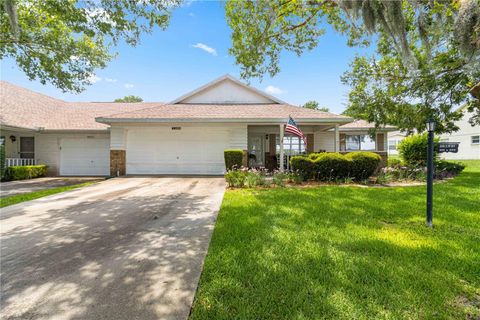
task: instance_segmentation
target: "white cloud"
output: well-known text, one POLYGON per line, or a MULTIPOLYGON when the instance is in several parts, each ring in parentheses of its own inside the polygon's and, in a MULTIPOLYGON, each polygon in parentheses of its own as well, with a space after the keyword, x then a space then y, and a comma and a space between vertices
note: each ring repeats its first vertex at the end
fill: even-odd
POLYGON ((87 80, 88 82, 92 84, 93 84, 102 80, 102 78, 97 76, 98 75, 93 74, 91 75, 87 78, 87 80))
POLYGON ((188 14, 190 17, 194 17, 196 15, 192 12, 191 12, 188 14))
POLYGON ((108 77, 104 79, 106 82, 110 82, 113 83, 117 82, 117 79, 113 78, 108 78, 108 77))
POLYGON ((215 49, 206 45, 202 43, 198 43, 194 45, 192 45, 192 47, 200 49, 208 53, 214 55, 212 56, 217 56, 217 53, 215 49))
POLYGON ((130 89, 134 87, 134 85, 129 83, 125 83, 124 86, 126 89, 130 89))
POLYGON ((286 91, 274 86, 270 85, 265 88, 265 92, 269 94, 281 94, 286 93, 286 91))

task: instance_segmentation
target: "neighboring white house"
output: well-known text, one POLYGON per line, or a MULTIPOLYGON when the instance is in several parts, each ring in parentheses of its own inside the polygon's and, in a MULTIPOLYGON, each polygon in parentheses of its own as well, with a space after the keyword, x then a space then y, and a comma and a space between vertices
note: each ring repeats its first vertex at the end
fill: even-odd
POLYGON ((480 125, 473 126, 467 121, 472 117, 472 113, 465 111, 462 119, 454 123, 461 129, 451 134, 444 134, 440 136, 440 141, 447 142, 459 142, 459 148, 458 153, 442 153, 441 157, 448 160, 455 160, 480 159, 480 125))
MULTIPOLYGON (((458 153, 444 153, 440 154, 441 158, 449 160, 467 160, 471 159, 476 160, 480 159, 480 125, 473 126, 467 121, 471 118, 472 114, 465 111, 462 119, 454 123, 459 127, 458 131, 451 134, 444 134, 440 135, 440 141, 445 142, 460 142, 458 153)), ((405 138, 405 134, 399 131, 388 132, 388 155, 398 155, 397 147, 400 142, 405 138)))
POLYGON ((400 131, 393 131, 388 133, 388 154, 390 155, 394 155, 394 156, 398 155, 398 151, 397 148, 399 143, 405 138, 405 134, 400 131))
POLYGON ((249 165, 273 168, 285 166, 288 155, 305 152, 332 151, 366 149, 385 154, 386 135, 381 132, 367 145, 364 138, 369 128, 358 122, 354 123, 354 129, 344 125, 354 120, 345 116, 293 106, 263 92, 242 83, 228 74, 168 103, 76 103, 62 101, 1 81, 0 130, 1 142, 5 144, 7 157, 10 164, 28 164, 33 162, 47 164, 51 175, 96 175, 153 174, 222 174, 225 170, 223 153, 225 149, 244 149, 244 164, 249 158, 249 165), (307 136, 307 147, 299 137, 284 135, 284 128, 289 116, 293 117, 307 136), (354 144, 358 136, 360 141, 354 144))

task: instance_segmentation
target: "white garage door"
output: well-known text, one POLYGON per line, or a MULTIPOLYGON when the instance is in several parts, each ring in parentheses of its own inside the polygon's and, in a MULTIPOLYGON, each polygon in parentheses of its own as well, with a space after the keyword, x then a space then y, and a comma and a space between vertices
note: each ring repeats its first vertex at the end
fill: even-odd
POLYGON ((61 147, 60 154, 60 175, 65 176, 105 176, 109 175, 109 161, 110 139, 91 138, 63 138, 60 143, 61 147))
POLYGON ((127 174, 223 174, 225 170, 223 151, 229 146, 229 135, 228 128, 222 127, 158 127, 156 128, 149 128, 129 129, 127 137, 126 166, 127 174))

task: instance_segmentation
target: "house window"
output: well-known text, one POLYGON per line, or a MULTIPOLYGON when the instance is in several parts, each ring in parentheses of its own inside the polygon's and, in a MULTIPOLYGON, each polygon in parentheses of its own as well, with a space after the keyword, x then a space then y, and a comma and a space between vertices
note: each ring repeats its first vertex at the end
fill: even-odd
POLYGON ((369 135, 347 135, 346 138, 346 151, 356 151, 361 150, 368 151, 372 151, 376 150, 376 146, 375 141, 371 139, 369 135))
MULTIPOLYGON (((304 140, 296 136, 285 135, 284 138, 283 142, 284 154, 288 156, 291 155, 296 155, 305 153, 305 145, 304 140)), ((276 154, 280 153, 280 140, 278 134, 276 137, 276 154)))
POLYGON ((397 140, 388 140, 388 148, 390 151, 394 151, 397 150, 397 146, 398 142, 397 140))
POLYGON ((5 136, 1 136, 0 139, 0 146, 4 146, 5 144, 5 136))
POLYGON ((472 136, 471 139, 472 144, 480 144, 480 136, 478 135, 474 136, 472 136))

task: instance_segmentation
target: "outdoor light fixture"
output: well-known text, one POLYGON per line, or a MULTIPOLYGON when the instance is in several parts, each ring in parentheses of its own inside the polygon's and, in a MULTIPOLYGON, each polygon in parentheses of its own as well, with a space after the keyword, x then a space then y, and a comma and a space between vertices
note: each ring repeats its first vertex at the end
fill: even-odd
POLYGON ((433 162, 434 154, 434 136, 435 124, 434 120, 430 118, 427 122, 426 125, 428 133, 427 159, 427 188, 426 219, 426 223, 428 227, 433 227, 433 214, 432 210, 433 206, 433 178, 434 172, 433 174, 434 168, 433 162))
POLYGON ((427 131, 429 132, 433 132, 435 129, 435 122, 432 118, 428 119, 426 123, 427 131))
POLYGON ((11 142, 15 142, 16 140, 16 136, 12 135, 8 138, 10 138, 11 142))

